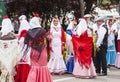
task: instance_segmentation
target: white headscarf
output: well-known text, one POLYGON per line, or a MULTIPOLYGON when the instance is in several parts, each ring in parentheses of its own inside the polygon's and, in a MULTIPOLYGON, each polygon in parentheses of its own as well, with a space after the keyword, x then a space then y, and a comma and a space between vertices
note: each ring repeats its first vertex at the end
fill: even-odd
MULTIPOLYGON (((58 29, 62 27, 61 26, 59 19, 57 17, 58 22, 58 25, 56 27, 53 22, 54 21, 54 17, 53 20, 52 20, 50 28, 51 28, 51 33, 55 27, 56 28, 58 29)), ((55 20, 56 20, 56 19, 55 18, 55 20)))
POLYGON ((21 31, 24 30, 29 30, 30 28, 30 26, 27 20, 22 20, 20 26, 18 34, 20 35, 21 31))
POLYGON ((37 17, 33 17, 30 21, 30 25, 32 29, 37 27, 41 27, 39 20, 39 18, 37 17))
POLYGON ((84 15, 84 17, 91 18, 93 16, 91 14, 88 14, 84 15))
POLYGON ((61 25, 59 20, 56 16, 56 18, 53 17, 53 20, 52 20, 50 28, 61 28, 61 25), (53 22, 54 20, 58 20, 58 25, 56 27, 53 22))
POLYGON ((77 28, 76 32, 78 36, 79 36, 87 30, 87 24, 85 20, 86 19, 81 18, 83 19, 80 19, 80 21, 78 25, 77 24, 77 28))
POLYGON ((23 22, 21 21, 26 20, 26 16, 25 15, 21 15, 19 18, 20 22, 23 22))
POLYGON ((14 31, 14 29, 12 25, 11 20, 8 18, 4 19, 3 18, 2 25, 1 33, 2 31, 2 36, 6 35, 10 32, 14 31))

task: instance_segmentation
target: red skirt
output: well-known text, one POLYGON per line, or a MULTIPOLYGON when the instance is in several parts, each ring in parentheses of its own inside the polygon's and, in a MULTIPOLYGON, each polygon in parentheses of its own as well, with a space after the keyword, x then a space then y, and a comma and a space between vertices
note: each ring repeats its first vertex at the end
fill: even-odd
POLYGON ((26 82, 27 80, 28 75, 30 70, 30 66, 27 64, 18 64, 17 69, 17 73, 15 77, 15 82, 26 82))

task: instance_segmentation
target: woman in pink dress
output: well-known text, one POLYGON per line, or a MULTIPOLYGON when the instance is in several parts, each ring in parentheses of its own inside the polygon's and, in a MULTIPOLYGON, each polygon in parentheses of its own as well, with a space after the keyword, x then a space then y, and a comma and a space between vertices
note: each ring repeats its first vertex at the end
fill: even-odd
POLYGON ((52 80, 49 70, 47 66, 47 54, 46 45, 44 43, 44 38, 46 37, 46 33, 45 29, 44 29, 40 26, 39 19, 38 15, 35 15, 38 17, 33 17, 30 22, 31 27, 30 31, 29 29, 28 31, 25 38, 25 42, 28 46, 29 47, 31 48, 30 59, 31 66, 30 71, 28 75, 27 81, 25 82, 52 82, 52 80))
POLYGON ((92 36, 91 31, 87 28, 87 24, 85 20, 84 19, 80 19, 80 23, 78 25, 75 29, 73 33, 74 33, 72 37, 73 47, 75 55, 75 65, 73 70, 73 74, 75 77, 86 78, 92 78, 96 76, 95 68, 93 63, 92 56, 92 36))

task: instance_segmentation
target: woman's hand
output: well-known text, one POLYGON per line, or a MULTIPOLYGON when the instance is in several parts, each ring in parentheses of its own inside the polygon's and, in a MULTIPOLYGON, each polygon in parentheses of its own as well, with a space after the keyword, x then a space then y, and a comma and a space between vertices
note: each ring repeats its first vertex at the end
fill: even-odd
POLYGON ((98 47, 95 49, 98 51, 100 51, 100 48, 98 47))

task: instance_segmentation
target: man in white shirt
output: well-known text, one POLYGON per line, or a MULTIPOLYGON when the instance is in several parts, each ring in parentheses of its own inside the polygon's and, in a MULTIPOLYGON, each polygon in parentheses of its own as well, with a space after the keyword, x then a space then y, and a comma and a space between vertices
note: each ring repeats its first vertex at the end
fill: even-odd
POLYGON ((108 32, 107 27, 104 22, 104 17, 98 17, 96 20, 96 22, 98 29, 96 33, 97 34, 96 45, 96 52, 97 50, 96 55, 96 73, 99 75, 107 75, 107 68, 106 57, 107 43, 108 32), (102 67, 102 72, 101 70, 102 67))

